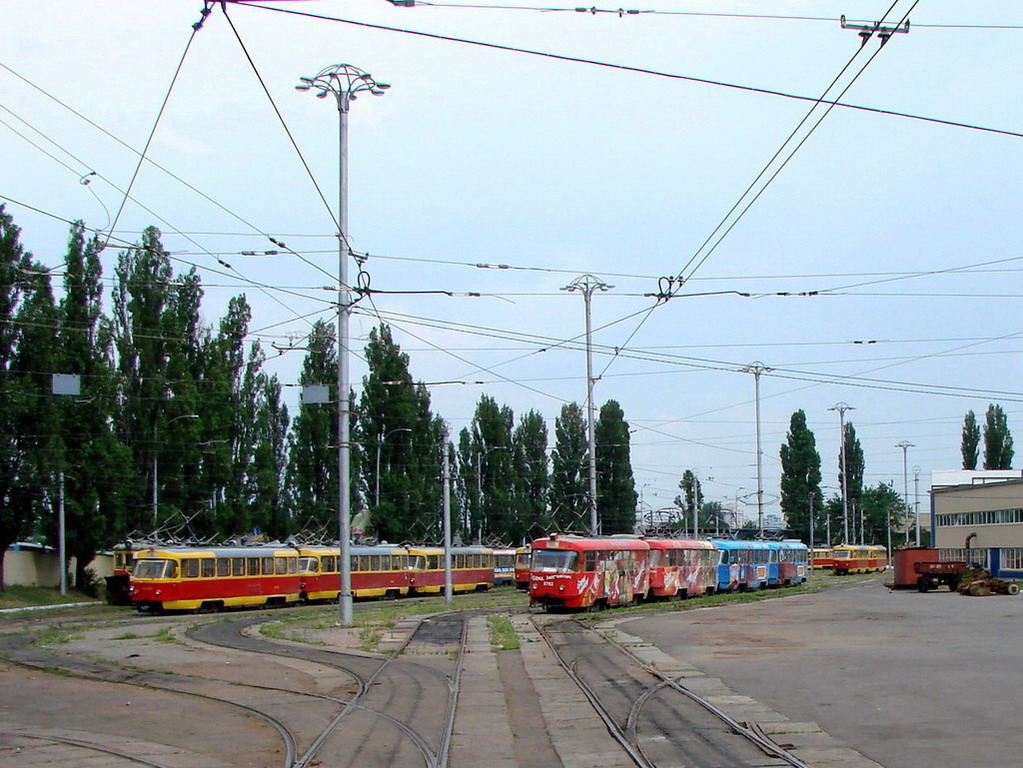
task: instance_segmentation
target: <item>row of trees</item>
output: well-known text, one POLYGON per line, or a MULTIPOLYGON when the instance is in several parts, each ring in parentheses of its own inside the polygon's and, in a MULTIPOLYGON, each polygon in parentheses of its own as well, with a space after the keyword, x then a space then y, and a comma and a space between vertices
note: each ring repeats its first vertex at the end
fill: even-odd
MULTIPOLYGON (((1008 426, 1007 417, 1000 405, 990 404, 985 415, 985 422, 983 430, 983 470, 1000 470, 1011 469, 1014 452, 1012 438, 1008 426)), ((981 439, 981 428, 977 421, 975 412, 971 410, 965 414, 962 431, 961 450, 964 470, 976 470, 979 458, 981 439)))
MULTIPOLYGON (((327 404, 303 404, 292 420, 283 402, 281 381, 264 370, 266 356, 258 341, 248 342, 251 311, 244 294, 230 299, 225 315, 212 327, 201 320, 203 289, 195 268, 178 275, 156 229, 146 230, 139 244, 118 254, 113 280, 103 278, 100 241, 87 239, 82 224, 73 225, 62 268, 48 270, 23 249, 12 217, 0 205, 0 559, 11 543, 34 533, 55 539, 57 494, 63 480, 68 551, 83 568, 95 551, 132 535, 161 534, 203 539, 259 532, 276 539, 300 530, 334 537, 338 504, 336 338, 331 322, 317 321, 309 329, 299 384, 330 383, 327 404), (54 374, 74 375, 81 382, 78 396, 55 395, 54 374), (54 279, 62 280, 62 299, 54 299, 54 279), (104 302, 104 282, 113 284, 104 302)), ((442 419, 431 412, 429 392, 411 378, 407 358, 384 325, 372 331, 364 353, 369 369, 358 400, 352 393, 352 509, 370 511, 367 533, 388 540, 436 540, 440 532, 441 466, 445 449, 451 466, 455 528, 463 540, 519 542, 551 529, 589 529, 588 454, 583 410, 575 403, 565 405, 556 421, 554 446, 550 449, 545 419, 531 410, 515 423, 512 411, 483 395, 471 423, 454 441, 442 419)), ((629 431, 621 407, 612 400, 602 407, 596 429, 600 525, 605 533, 633 531, 636 502, 629 452, 629 431)))
POLYGON ((862 543, 886 542, 890 530, 893 545, 903 544, 908 533, 905 529, 912 513, 902 496, 888 483, 879 482, 876 486, 865 488, 863 484, 865 466, 864 453, 852 423, 847 421, 844 425, 844 455, 840 449, 838 461, 839 492, 825 499, 821 487, 821 461, 812 431, 807 427, 805 414, 801 409, 792 415, 786 441, 780 448, 781 469, 781 508, 787 522, 788 535, 808 541, 835 543, 862 543))

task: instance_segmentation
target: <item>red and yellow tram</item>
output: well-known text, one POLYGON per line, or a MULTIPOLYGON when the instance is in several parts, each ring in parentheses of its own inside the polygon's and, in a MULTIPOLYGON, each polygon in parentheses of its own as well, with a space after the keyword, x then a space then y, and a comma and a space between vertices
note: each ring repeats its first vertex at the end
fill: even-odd
POLYGON ((140 611, 183 610, 214 610, 238 606, 276 606, 296 603, 300 598, 299 553, 295 548, 265 546, 261 547, 171 547, 163 548, 153 547, 136 552, 130 587, 132 601, 140 611))
POLYGON ((832 551, 833 559, 833 568, 836 575, 842 575, 850 573, 866 573, 884 570, 887 566, 887 549, 881 545, 854 545, 842 544, 834 547, 832 551))
POLYGON ((515 553, 515 558, 514 579, 516 588, 525 591, 529 589, 529 578, 531 547, 529 546, 516 548, 515 553))
POLYGON ((833 569, 834 565, 834 557, 832 548, 819 545, 815 545, 810 551, 810 567, 813 569, 833 569))
MULTIPOLYGON (((409 556, 405 548, 395 545, 362 546, 350 546, 351 572, 351 593, 354 598, 395 598, 409 594, 410 588, 409 556)), ((338 547, 301 547, 300 552, 299 573, 302 578, 300 584, 302 599, 310 601, 337 600, 340 592, 340 551, 338 547)))
POLYGON ((637 538, 590 538, 571 535, 552 534, 547 538, 535 540, 532 544, 529 591, 531 606, 543 606, 549 610, 559 608, 598 608, 635 603, 645 598, 649 592, 648 542, 637 538))
MULTIPOLYGON (((488 590, 494 583, 494 558, 492 549, 478 546, 451 547, 452 592, 482 591, 488 590)), ((445 578, 444 563, 444 549, 440 547, 422 547, 408 546, 409 589, 411 594, 436 594, 443 591, 445 578)))
POLYGON ((711 541, 680 539, 646 539, 650 549, 649 564, 650 595, 654 597, 672 599, 702 595, 715 590, 718 559, 718 550, 711 541))

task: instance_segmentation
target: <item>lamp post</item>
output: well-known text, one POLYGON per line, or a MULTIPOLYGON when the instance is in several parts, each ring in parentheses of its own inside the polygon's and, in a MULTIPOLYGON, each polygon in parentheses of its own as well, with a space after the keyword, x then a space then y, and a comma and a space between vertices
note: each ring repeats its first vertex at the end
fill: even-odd
POLYGON ((411 428, 401 427, 389 431, 385 433, 381 430, 376 449, 375 476, 375 483, 374 506, 379 507, 380 501, 380 484, 381 462, 381 451, 382 445, 390 435, 400 432, 412 432, 411 428))
POLYGON ((376 82, 370 74, 349 64, 338 64, 323 69, 315 77, 301 77, 296 89, 302 91, 315 90, 317 98, 335 97, 339 116, 339 196, 337 221, 338 227, 338 264, 339 278, 338 301, 338 395, 338 454, 340 571, 339 610, 339 624, 350 627, 353 619, 353 603, 351 589, 350 535, 350 469, 348 331, 351 308, 347 272, 347 264, 350 253, 347 235, 347 138, 348 130, 347 119, 350 103, 358 93, 369 93, 375 96, 382 95, 390 85, 376 82))
POLYGON ((843 543, 849 543, 848 512, 848 469, 846 463, 846 457, 844 423, 844 414, 846 410, 854 410, 855 408, 843 402, 841 402, 828 409, 832 411, 838 411, 840 416, 840 451, 842 474, 843 524, 843 543))
MULTIPOLYGON (((154 423, 154 436, 153 457, 152 472, 153 480, 151 500, 152 512, 152 524, 154 536, 157 530, 158 522, 158 448, 157 429, 154 423)), ((200 417, 196 414, 183 414, 168 420, 165 426, 169 426, 175 422, 184 419, 197 419, 200 417)))
POLYGON ((614 287, 605 283, 591 274, 584 274, 561 289, 570 292, 579 291, 583 294, 585 307, 586 352, 587 370, 587 421, 589 465, 589 490, 590 532, 595 538, 598 534, 597 498, 596 475, 593 389, 594 381, 592 372, 591 317, 591 295, 597 290, 606 291, 614 287))

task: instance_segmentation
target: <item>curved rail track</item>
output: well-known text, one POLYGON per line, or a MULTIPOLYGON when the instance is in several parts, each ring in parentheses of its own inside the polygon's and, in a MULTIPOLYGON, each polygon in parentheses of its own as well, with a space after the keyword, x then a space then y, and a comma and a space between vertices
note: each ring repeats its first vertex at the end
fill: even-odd
POLYGON ((636 765, 642 768, 683 765, 699 768, 727 765, 731 768, 760 768, 766 766, 810 767, 772 741, 754 725, 741 724, 682 684, 639 660, 624 647, 573 620, 546 621, 534 616, 534 624, 564 669, 588 699, 611 733, 636 765))
MULTIPOLYGON (((194 641, 262 656, 270 666, 280 660, 299 660, 335 670, 352 682, 326 693, 223 679, 201 680, 181 674, 149 672, 117 667, 32 646, 30 636, 0 638, 3 656, 21 666, 200 699, 259 717, 276 731, 281 747, 283 768, 308 768, 319 763, 341 766, 379 765, 442 768, 447 764, 466 640, 467 615, 452 612, 420 620, 397 653, 385 657, 335 651, 298 644, 277 642, 247 634, 246 629, 275 617, 248 617, 200 625, 187 632, 194 641), (253 691, 263 698, 257 703, 242 703, 253 698, 253 691), (197 690, 205 686, 216 693, 197 690)), ((129 754, 111 744, 44 735, 23 731, 23 738, 47 739, 72 747, 102 752, 155 768, 168 768, 145 757, 129 754)), ((153 734, 139 734, 145 738, 159 738, 153 734)), ((191 745, 201 754, 202 744, 191 745)))

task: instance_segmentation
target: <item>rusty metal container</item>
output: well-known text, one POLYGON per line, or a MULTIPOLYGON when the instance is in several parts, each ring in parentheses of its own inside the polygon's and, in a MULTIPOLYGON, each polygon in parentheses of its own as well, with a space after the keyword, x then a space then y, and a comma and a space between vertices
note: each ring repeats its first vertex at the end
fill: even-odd
POLYGON ((915 547, 895 550, 893 554, 894 574, 894 581, 892 585, 895 588, 916 588, 919 575, 915 568, 916 564, 922 562, 933 562, 939 559, 938 550, 934 548, 915 547))

